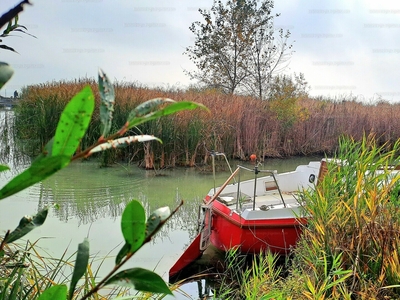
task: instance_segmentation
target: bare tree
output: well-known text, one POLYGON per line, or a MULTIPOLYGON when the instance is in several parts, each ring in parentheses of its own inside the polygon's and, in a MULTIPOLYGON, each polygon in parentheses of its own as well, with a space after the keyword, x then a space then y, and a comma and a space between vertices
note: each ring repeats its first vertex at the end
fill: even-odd
MULTIPOLYGON (((283 29, 276 30, 274 27, 273 16, 259 21, 260 26, 253 32, 253 44, 249 48, 248 63, 246 64, 249 75, 243 83, 247 93, 262 100, 267 99, 269 91, 271 87, 271 82, 274 76, 282 72, 287 66, 292 54, 292 44, 288 44, 288 40, 290 36, 289 30, 284 31, 283 29)), ((268 13, 272 8, 272 6, 266 9, 268 13)), ((266 1, 262 4, 267 4, 266 1)), ((272 2, 267 3, 272 5, 272 2)))
POLYGON ((224 4, 220 1, 215 0, 210 11, 198 9, 204 20, 204 22, 197 21, 190 26, 190 30, 195 34, 195 41, 194 46, 187 47, 185 52, 197 67, 196 71, 185 71, 193 79, 197 79, 201 84, 219 89, 227 93, 245 93, 264 99, 272 75, 280 71, 284 61, 288 59, 287 51, 291 49, 291 45, 288 46, 286 40, 290 37, 290 32, 279 31, 279 37, 283 43, 276 45, 273 21, 279 14, 272 14, 273 0, 263 0, 260 4, 255 0, 238 0, 228 1, 224 4))

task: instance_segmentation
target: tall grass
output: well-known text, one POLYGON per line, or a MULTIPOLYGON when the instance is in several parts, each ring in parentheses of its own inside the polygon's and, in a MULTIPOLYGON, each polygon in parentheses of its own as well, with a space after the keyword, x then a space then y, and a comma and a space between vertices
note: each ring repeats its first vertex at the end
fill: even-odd
MULTIPOLYGON (((287 276, 278 279, 269 291, 264 292, 264 297, 271 294, 276 299, 400 299, 400 208, 399 204, 400 173, 393 172, 393 165, 399 165, 398 156, 400 152, 400 144, 397 142, 392 145, 392 150, 388 151, 386 145, 382 145, 371 135, 358 141, 348 138, 340 139, 338 153, 328 166, 328 173, 317 185, 315 191, 304 193, 306 208, 311 217, 293 253, 293 257, 287 276)), ((257 275, 243 286, 259 286, 263 275, 257 275)), ((263 282, 268 286, 269 280, 263 282)))
MULTIPOLYGON (((13 248, 7 247, 0 264, 0 299, 36 299, 47 289, 54 285, 55 283, 68 285, 73 271, 75 253, 67 256, 67 249, 60 258, 55 258, 37 245, 39 240, 33 243, 27 241, 25 245, 19 244, 13 244, 13 248)), ((83 295, 94 286, 99 274, 100 269, 106 257, 100 259, 92 257, 84 276, 76 290, 76 299, 83 295)), ((109 299, 129 295, 129 288, 112 288, 103 290, 99 293, 97 293, 90 299, 109 299)), ((144 295, 142 299, 148 299, 144 295)))
POLYGON ((252 300, 265 299, 270 299, 276 297, 276 292, 272 289, 279 281, 282 275, 283 269, 282 264, 278 264, 278 256, 269 252, 265 253, 261 253, 256 257, 254 257, 253 262, 251 268, 244 271, 243 276, 241 287, 241 294, 244 299, 252 300))
POLYGON ((400 177, 398 173, 392 174, 389 164, 393 163, 398 164, 397 158, 400 152, 399 143, 394 143, 391 150, 387 152, 386 145, 380 146, 375 137, 364 137, 359 143, 348 139, 341 139, 338 155, 341 163, 332 162, 328 176, 318 186, 316 192, 308 198, 307 208, 312 216, 308 228, 305 232, 298 255, 302 262, 302 270, 310 274, 309 293, 321 283, 318 276, 335 278, 342 281, 340 289, 324 287, 326 293, 334 297, 338 295, 352 295, 362 298, 382 298, 386 295, 399 297, 400 293, 399 281, 400 277, 399 259, 400 243, 400 220, 398 203, 392 201, 395 191, 397 197, 397 189, 400 177))
POLYGON ((240 252, 238 248, 233 248, 226 252, 222 262, 215 268, 216 272, 213 280, 214 286, 213 290, 215 299, 246 299, 250 300, 267 299, 273 299, 277 294, 275 289, 280 282, 284 272, 284 269, 287 265, 288 259, 282 259, 277 255, 270 252, 262 252, 256 255, 247 255, 240 252))
MULTIPOLYGON (((168 97, 178 101, 185 100, 200 102, 209 108, 211 113, 196 110, 185 112, 142 125, 131 132, 137 134, 143 132, 161 137, 164 144, 135 144, 117 152, 108 158, 111 162, 118 159, 142 161, 143 167, 164 167, 180 165, 191 166, 204 163, 208 156, 207 150, 214 150, 225 153, 230 157, 245 159, 254 152, 260 158, 333 153, 337 150, 339 137, 344 134, 352 137, 359 142, 364 134, 375 134, 380 145, 386 144, 389 148, 400 136, 400 104, 391 104, 384 102, 373 104, 360 103, 352 99, 337 100, 317 99, 302 96, 288 103, 277 100, 263 101, 248 97, 233 95, 225 95, 213 90, 176 90, 150 89, 134 83, 118 82, 115 84, 116 102, 113 125, 117 128, 123 125, 129 112, 140 103, 156 97, 168 97)), ((95 80, 86 79, 78 81, 65 81, 29 86, 22 91, 20 104, 16 109, 15 128, 20 138, 35 142, 35 151, 40 151, 41 147, 51 138, 61 111, 71 97, 85 85, 89 83, 95 94, 98 103, 99 97, 95 80)), ((83 146, 90 144, 99 137, 100 120, 97 112, 93 119, 86 137, 82 141, 83 146)))

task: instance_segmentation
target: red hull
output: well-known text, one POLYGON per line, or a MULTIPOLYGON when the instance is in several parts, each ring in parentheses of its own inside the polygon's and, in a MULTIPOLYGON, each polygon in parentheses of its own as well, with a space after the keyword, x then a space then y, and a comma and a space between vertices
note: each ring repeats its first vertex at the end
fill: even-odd
POLYGON ((244 253, 259 253, 260 251, 268 249, 274 253, 287 255, 291 248, 295 246, 303 227, 306 222, 305 218, 300 219, 296 218, 274 219, 245 220, 236 213, 231 213, 231 210, 223 204, 214 200, 212 210, 213 214, 212 219, 212 228, 210 242, 216 247, 224 251, 231 248, 240 247, 240 251, 244 253))
POLYGON ((170 278, 177 275, 180 271, 186 267, 191 263, 197 259, 202 253, 202 251, 200 251, 200 243, 201 239, 199 234, 192 242, 189 246, 169 271, 169 276, 170 278))

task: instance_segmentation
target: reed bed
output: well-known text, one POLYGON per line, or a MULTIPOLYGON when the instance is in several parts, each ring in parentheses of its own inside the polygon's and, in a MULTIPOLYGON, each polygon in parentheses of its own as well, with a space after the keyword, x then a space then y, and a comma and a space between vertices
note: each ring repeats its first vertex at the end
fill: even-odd
POLYGON ((328 174, 318 185, 315 193, 306 194, 307 209, 312 217, 302 239, 299 249, 295 252, 298 266, 302 274, 308 275, 305 281, 306 290, 302 293, 305 299, 398 299, 400 294, 400 260, 399 254, 400 248, 399 185, 400 173, 391 173, 391 164, 398 165, 399 143, 392 144, 392 150, 388 151, 385 145, 380 145, 374 136, 365 137, 359 142, 346 138, 341 139, 338 154, 339 164, 337 160, 330 164, 328 174))
MULTIPOLYGON (((247 159, 253 152, 262 160, 267 157, 281 157, 327 153, 333 153, 338 147, 338 140, 341 135, 351 136, 356 140, 360 140, 364 134, 375 134, 380 144, 392 145, 400 136, 400 105, 382 102, 375 104, 367 104, 351 100, 314 99, 306 96, 300 96, 289 101, 275 100, 265 101, 243 96, 222 94, 214 90, 181 90, 151 89, 136 83, 115 82, 116 100, 114 119, 114 127, 118 128, 123 125, 129 112, 139 104, 147 100, 159 97, 168 97, 177 101, 188 100, 204 104, 211 111, 187 111, 144 124, 133 130, 129 134, 153 134, 163 139, 163 144, 149 143, 132 145, 124 149, 103 155, 104 164, 120 159, 139 162, 146 168, 159 168, 179 166, 193 166, 206 163, 209 155, 208 149, 226 153, 231 158, 247 159)), ((26 87, 23 91, 20 104, 16 109, 15 129, 19 138, 34 144, 33 148, 37 153, 53 135, 57 121, 66 103, 85 85, 90 85, 99 103, 98 85, 94 79, 80 79, 82 80, 54 82, 26 87)), ((99 136, 100 120, 97 112, 94 117, 87 134, 82 143, 82 147, 92 144, 99 136)))

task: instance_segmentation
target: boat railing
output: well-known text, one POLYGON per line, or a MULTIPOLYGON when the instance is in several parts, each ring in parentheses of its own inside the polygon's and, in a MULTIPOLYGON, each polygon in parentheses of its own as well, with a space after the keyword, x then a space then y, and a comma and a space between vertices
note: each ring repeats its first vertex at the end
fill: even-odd
POLYGON ((230 181, 233 180, 235 185, 238 183, 237 191, 236 204, 236 209, 239 210, 240 198, 241 195, 240 190, 240 170, 244 170, 246 171, 253 172, 255 176, 254 181, 253 206, 254 211, 256 206, 256 201, 257 175, 260 173, 266 173, 270 175, 273 179, 275 185, 274 187, 278 192, 283 205, 286 207, 286 204, 280 188, 277 181, 276 176, 276 170, 260 170, 257 163, 253 169, 248 168, 244 166, 238 165, 236 170, 232 172, 232 169, 225 154, 213 150, 209 152, 212 158, 212 166, 214 182, 214 191, 212 199, 206 203, 206 206, 211 204, 215 200, 230 181), (220 187, 218 191, 216 187, 215 164, 215 156, 223 156, 230 171, 231 175, 228 179, 224 184, 224 185, 220 187), (234 177, 238 174, 238 180, 234 177))
MULTIPOLYGON (((212 158, 212 166, 214 182, 214 195, 216 192, 216 185, 215 162, 215 157, 218 156, 223 156, 225 159, 225 161, 229 169, 231 174, 233 174, 233 172, 228 160, 225 154, 223 153, 212 150, 213 151, 209 151, 210 154, 212 158)), ((236 183, 234 176, 233 178, 234 182, 236 183)))
MULTIPOLYGON (((240 165, 239 164, 237 169, 252 172, 254 173, 254 182, 253 203, 253 210, 255 210, 256 204, 257 188, 257 184, 258 174, 261 173, 266 173, 270 175, 273 178, 276 188, 277 189, 283 205, 286 207, 286 204, 280 188, 277 181, 276 176, 276 170, 260 170, 257 165, 252 169, 240 165)), ((241 172, 238 172, 237 198, 236 207, 237 211, 239 208, 239 201, 241 193, 240 190, 240 182, 241 184, 240 176, 241 172)))

